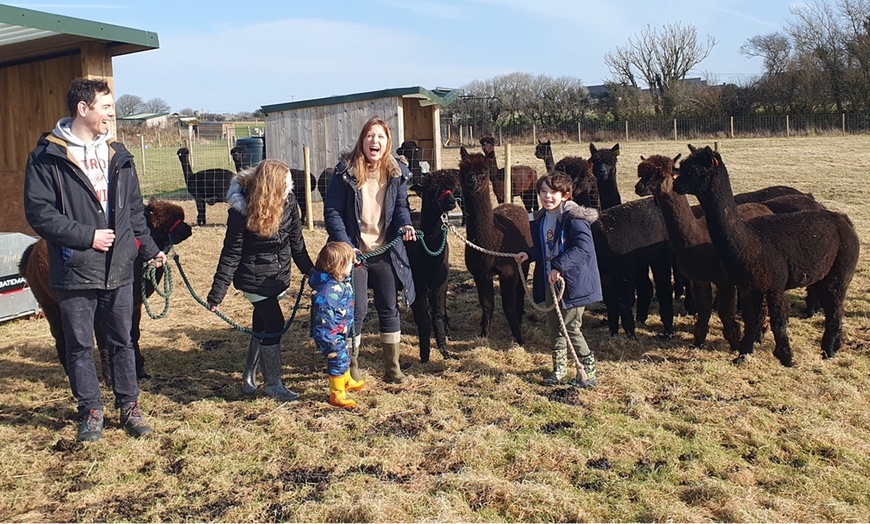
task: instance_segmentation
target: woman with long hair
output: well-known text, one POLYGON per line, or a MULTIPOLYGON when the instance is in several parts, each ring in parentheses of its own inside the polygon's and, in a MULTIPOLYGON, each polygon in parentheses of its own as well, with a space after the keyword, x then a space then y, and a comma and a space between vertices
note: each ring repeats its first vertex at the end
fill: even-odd
POLYGON ((263 391, 268 395, 286 401, 295 400, 299 395, 286 389, 281 379, 280 336, 263 336, 263 334, 278 334, 284 327, 284 318, 279 302, 289 285, 291 259, 303 274, 308 274, 314 266, 305 246, 289 165, 278 160, 267 159, 235 176, 226 195, 229 208, 225 240, 207 302, 213 312, 226 295, 230 281, 253 305, 252 329, 258 336, 251 337, 243 379, 243 392, 251 395, 257 390, 256 371, 259 363, 264 379, 263 391))
MULTIPOLYGON (((345 242, 363 255, 375 252, 395 239, 400 230, 404 230, 402 237, 405 241, 417 240, 411 220, 407 192, 410 173, 406 166, 396 161, 390 154, 393 146, 389 128, 384 120, 375 115, 366 122, 349 157, 337 165, 327 190, 324 207, 324 218, 330 241, 345 242)), ((351 378, 361 380, 358 368, 358 354, 362 327, 367 311, 367 290, 372 288, 379 327, 379 337, 383 351, 384 369, 384 380, 389 383, 404 383, 407 379, 399 366, 400 338, 401 333, 397 293, 401 293, 406 306, 414 301, 415 289, 404 243, 398 242, 386 252, 365 259, 363 263, 355 267, 353 273, 355 298, 354 340, 350 366, 351 378)))

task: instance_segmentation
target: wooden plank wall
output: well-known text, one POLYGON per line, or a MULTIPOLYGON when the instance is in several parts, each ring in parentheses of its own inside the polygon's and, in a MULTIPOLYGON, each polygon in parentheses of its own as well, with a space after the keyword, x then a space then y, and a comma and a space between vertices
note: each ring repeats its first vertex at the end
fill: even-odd
POLYGON ((77 77, 105 79, 113 90, 113 78, 111 57, 105 44, 98 42, 87 42, 82 44, 79 53, 0 68, 0 91, 6 95, 0 98, 0 180, 0 187, 11 197, 6 200, 7 205, 0 206, 0 231, 33 234, 24 217, 23 200, 24 171, 29 153, 35 146, 41 134, 52 130, 60 118, 69 116, 66 100, 66 94, 72 80, 77 77))
POLYGON ((0 207, 0 231, 34 234, 24 219, 23 202, 24 172, 29 152, 34 148, 41 134, 53 129, 58 119, 68 115, 66 95, 71 79, 81 75, 81 62, 79 54, 59 58, 0 68, 0 85, 5 96, 0 98, 3 117, 0 122, 0 186, 9 197, 6 205, 0 207))
POLYGON ((395 97, 289 110, 267 115, 265 121, 265 134, 267 157, 284 160, 293 168, 304 169, 303 146, 309 146, 312 174, 317 178, 322 170, 336 166, 342 152, 348 152, 352 149, 365 122, 374 115, 378 115, 386 121, 391 130, 395 149, 401 142, 402 130, 399 116, 400 98, 395 97))

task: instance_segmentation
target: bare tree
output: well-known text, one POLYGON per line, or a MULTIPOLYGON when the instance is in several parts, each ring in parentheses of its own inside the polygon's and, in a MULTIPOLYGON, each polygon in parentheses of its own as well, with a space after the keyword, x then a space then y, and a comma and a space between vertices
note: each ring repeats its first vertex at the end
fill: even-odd
POLYGON ((787 36, 781 33, 773 33, 766 35, 759 35, 749 38, 740 48, 740 53, 749 58, 758 57, 762 58, 764 63, 764 75, 773 76, 784 73, 790 66, 792 51, 792 46, 791 42, 787 36))
POLYGON ((171 107, 163 98, 156 97, 149 100, 143 104, 143 108, 146 112, 153 113, 162 113, 170 111, 171 107))
POLYGON ((142 112, 143 104, 144 104, 142 100, 139 96, 128 94, 124 94, 115 99, 115 106, 116 114, 121 117, 128 116, 142 112))
POLYGON ((674 113, 674 101, 670 98, 671 91, 678 83, 684 80, 689 71, 706 59, 716 43, 715 37, 709 36, 703 44, 698 41, 696 29, 692 24, 684 28, 678 23, 668 23, 659 30, 648 25, 640 34, 633 34, 625 47, 618 47, 605 56, 605 61, 617 82, 635 88, 639 88, 639 80, 645 82, 650 91, 656 115, 668 116, 674 113))

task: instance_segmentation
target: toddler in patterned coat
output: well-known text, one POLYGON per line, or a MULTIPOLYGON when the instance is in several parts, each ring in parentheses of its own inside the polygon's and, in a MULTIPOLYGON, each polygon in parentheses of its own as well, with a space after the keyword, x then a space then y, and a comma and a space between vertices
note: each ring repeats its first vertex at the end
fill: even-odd
POLYGON ((354 316, 354 297, 352 285, 348 278, 352 271, 356 256, 352 246, 343 242, 328 242, 320 252, 309 280, 311 290, 311 324, 312 336, 317 347, 327 359, 327 371, 330 391, 329 404, 349 409, 356 408, 356 402, 352 399, 347 398, 346 392, 362 390, 366 383, 362 380, 354 380, 349 373, 350 358, 348 348, 348 340, 352 338, 352 324, 354 316))

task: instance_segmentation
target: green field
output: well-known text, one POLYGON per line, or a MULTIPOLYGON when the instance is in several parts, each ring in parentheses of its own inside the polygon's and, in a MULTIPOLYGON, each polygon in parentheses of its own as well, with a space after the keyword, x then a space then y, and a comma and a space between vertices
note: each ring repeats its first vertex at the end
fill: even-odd
MULTIPOLYGON (((541 314, 527 306, 524 347, 513 344, 497 297, 492 338, 477 337, 480 310, 472 279, 464 265, 462 240, 452 235, 448 309, 452 324, 450 348, 460 359, 444 361, 435 351, 429 365, 419 365, 416 331, 409 310, 403 310, 402 360, 412 364, 407 385, 384 385, 375 318, 367 322, 360 359, 369 385, 353 396, 361 407, 352 413, 329 406, 324 360, 309 338, 306 308, 282 343, 285 383, 303 396, 289 405, 261 396, 246 398, 239 387, 248 339, 195 302, 176 274, 170 313, 162 320, 143 320, 141 344, 152 379, 141 383, 142 403, 156 434, 139 441, 125 436, 112 409, 101 442, 75 445, 75 408, 45 320, 26 318, 0 324, 0 521, 101 521, 516 522, 597 521, 870 522, 870 257, 868 253, 870 136, 723 140, 719 146, 737 192, 783 183, 810 193, 831 209, 848 213, 858 230, 863 250, 846 305, 844 347, 833 361, 820 359, 823 317, 802 318, 803 290, 788 292, 793 308, 789 326, 796 366, 784 369, 773 356, 770 334, 745 365, 735 367, 715 314, 706 347, 691 347, 693 318, 680 315, 672 340, 655 336, 661 327, 656 310, 634 340, 608 336, 601 305, 588 309, 583 330, 599 361, 597 389, 546 388, 539 383, 552 364, 541 314)), ((226 204, 208 207, 208 222, 176 249, 194 290, 203 297, 209 289, 223 239, 226 204)), ((640 155, 688 153, 685 142, 622 143, 618 174, 623 200, 631 200, 640 155)), ((251 304, 232 290, 220 310, 244 326, 250 326, 251 304)), ((155 170, 182 176, 173 148, 153 152, 155 170)), ((320 204, 315 204, 315 229, 304 233, 309 252, 316 253, 325 241, 320 204)), ((543 169, 530 145, 512 147, 513 161, 543 169)), ((554 156, 588 155, 588 145, 554 144, 554 156)), ((457 165, 459 150, 446 149, 444 167, 457 165)), ((294 268, 291 291, 295 297, 301 277, 294 268)), ((145 193, 169 191, 172 187, 155 183, 145 193)), ((190 222, 195 213, 192 201, 183 201, 190 222)), ((112 403, 111 390, 104 390, 107 407, 112 403)))

